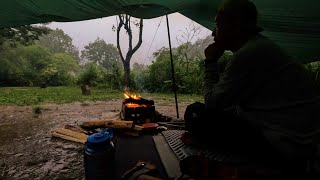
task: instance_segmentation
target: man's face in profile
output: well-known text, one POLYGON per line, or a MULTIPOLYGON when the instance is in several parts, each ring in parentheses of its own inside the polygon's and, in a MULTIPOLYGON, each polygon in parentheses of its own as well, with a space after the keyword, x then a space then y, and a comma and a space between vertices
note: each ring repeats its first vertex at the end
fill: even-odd
POLYGON ((216 26, 212 33, 213 38, 214 36, 214 41, 217 42, 222 45, 225 46, 226 49, 229 49, 232 45, 235 39, 237 27, 235 25, 230 19, 219 13, 217 13, 217 15, 215 18, 215 22, 216 26))

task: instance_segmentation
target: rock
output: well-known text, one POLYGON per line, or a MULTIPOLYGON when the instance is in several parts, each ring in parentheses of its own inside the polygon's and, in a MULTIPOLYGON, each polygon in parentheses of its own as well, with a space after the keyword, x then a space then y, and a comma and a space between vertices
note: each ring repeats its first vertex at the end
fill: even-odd
POLYGON ((51 170, 53 172, 57 172, 63 169, 65 165, 66 164, 58 164, 54 166, 51 170))
POLYGON ((68 157, 74 157, 78 156, 78 153, 72 153, 68 154, 68 157))
POLYGON ((19 154, 15 154, 14 157, 17 157, 15 158, 20 157, 24 155, 21 153, 17 153, 19 154))
POLYGON ((74 145, 63 145, 62 148, 66 150, 74 150, 78 148, 74 145))
POLYGON ((120 115, 119 117, 119 112, 108 112, 106 113, 102 113, 102 114, 101 118, 104 119, 119 119, 120 115))
POLYGON ((15 173, 15 175, 13 177, 13 179, 18 179, 22 176, 23 172, 19 172, 15 173))
POLYGON ((19 177, 19 178, 24 179, 29 179, 29 175, 28 174, 24 174, 19 177))
POLYGON ((49 160, 51 161, 46 162, 40 169, 45 172, 47 172, 51 170, 55 165, 54 160, 49 160))
POLYGON ((9 170, 8 173, 9 176, 13 176, 14 173, 15 175, 16 171, 15 169, 11 169, 13 170, 9 170))
POLYGON ((64 159, 60 159, 57 163, 58 164, 65 164, 66 162, 65 163, 64 159))
POLYGON ((62 169, 64 170, 59 171, 59 173, 64 174, 68 172, 69 170, 69 168, 63 167, 66 169, 62 169))

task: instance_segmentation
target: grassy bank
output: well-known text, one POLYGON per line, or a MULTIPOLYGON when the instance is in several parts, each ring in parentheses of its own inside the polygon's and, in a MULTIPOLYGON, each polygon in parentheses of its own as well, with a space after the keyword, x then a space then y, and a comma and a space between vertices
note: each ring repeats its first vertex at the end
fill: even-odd
MULTIPOLYGON (((42 89, 38 87, 2 87, 0 90, 0 105, 18 105, 22 106, 25 105, 35 105, 43 103, 66 103, 73 102, 96 101, 100 101, 119 100, 123 99, 123 91, 112 90, 108 89, 100 88, 91 88, 91 95, 87 96, 82 95, 80 87, 49 87, 42 89)), ((169 94, 157 93, 141 93, 137 92, 146 98, 151 98, 157 102, 168 103, 174 103, 175 101, 173 93, 169 94)), ((183 94, 178 94, 178 102, 188 102, 203 101, 201 96, 197 95, 183 94)))

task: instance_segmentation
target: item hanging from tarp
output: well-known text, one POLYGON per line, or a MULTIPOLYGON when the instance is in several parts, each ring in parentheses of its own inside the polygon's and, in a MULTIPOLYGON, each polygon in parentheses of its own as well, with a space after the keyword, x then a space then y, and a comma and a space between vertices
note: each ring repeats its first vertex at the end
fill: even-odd
MULTIPOLYGON (((0 28, 31 24, 50 22, 54 21, 63 22, 86 20, 121 14, 128 14, 134 17, 147 19, 157 17, 175 12, 178 12, 198 23, 210 29, 213 29, 214 23, 214 16, 222 0, 93 0, 2 0, 0 3, 0 28)), ((305 62, 319 60, 320 52, 320 14, 318 11, 320 4, 320 0, 253 0, 257 7, 259 14, 259 25, 265 29, 264 34, 274 40, 285 49, 300 62, 305 62)))

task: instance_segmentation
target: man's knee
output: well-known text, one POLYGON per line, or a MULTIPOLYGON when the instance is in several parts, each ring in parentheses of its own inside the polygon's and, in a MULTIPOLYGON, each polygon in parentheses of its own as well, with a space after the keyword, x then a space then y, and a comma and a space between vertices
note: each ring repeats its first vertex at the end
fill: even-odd
POLYGON ((195 102, 195 103, 188 105, 187 107, 184 115, 185 125, 186 130, 192 133, 192 132, 197 131, 197 126, 201 124, 201 119, 203 118, 205 109, 205 105, 204 104, 199 102, 195 102))

